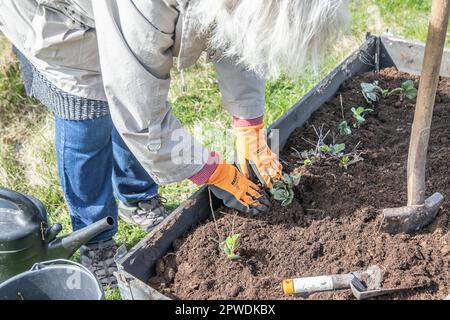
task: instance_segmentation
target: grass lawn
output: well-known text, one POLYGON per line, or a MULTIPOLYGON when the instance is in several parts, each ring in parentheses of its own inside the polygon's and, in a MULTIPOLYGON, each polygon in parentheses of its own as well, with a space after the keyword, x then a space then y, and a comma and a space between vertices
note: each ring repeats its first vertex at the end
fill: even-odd
MULTIPOLYGON (((54 130, 52 114, 46 108, 27 98, 22 85, 18 66, 10 50, 10 46, 4 38, 0 38, 0 186, 28 193, 35 196, 45 204, 52 222, 62 222, 65 233, 71 230, 67 209, 59 185, 55 161, 53 138, 54 130)), ((297 80, 283 79, 267 82, 267 102, 266 121, 267 125, 273 122, 305 94, 325 75, 364 40, 367 31, 377 35, 389 28, 399 35, 423 41, 426 37, 431 0, 352 0, 351 4, 353 21, 343 40, 335 46, 318 72, 306 74, 297 80)), ((179 74, 174 70, 170 100, 173 104, 175 113, 183 123, 188 128, 208 146, 229 155, 226 150, 230 151, 230 141, 209 136, 205 133, 212 128, 229 129, 231 121, 230 116, 222 110, 217 82, 213 68, 202 61, 186 72, 188 92, 182 93, 179 74)), ((182 182, 177 184, 161 187, 161 194, 168 199, 168 209, 173 209, 190 196, 197 189, 190 182, 182 182)), ((129 248, 135 245, 145 234, 137 228, 121 223, 116 239, 119 244, 125 244, 129 248)), ((120 298, 117 292, 109 295, 110 300, 120 298)))

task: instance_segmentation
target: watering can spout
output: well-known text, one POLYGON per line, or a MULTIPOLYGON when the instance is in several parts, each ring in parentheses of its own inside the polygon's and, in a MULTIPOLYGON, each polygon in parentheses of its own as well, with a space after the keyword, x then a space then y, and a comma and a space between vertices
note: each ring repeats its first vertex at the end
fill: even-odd
POLYGON ((49 230, 49 242, 48 246, 47 259, 51 260, 58 259, 68 259, 82 246, 98 235, 113 228, 115 223, 114 219, 112 217, 108 217, 80 230, 74 232, 64 237, 55 239, 56 234, 60 231, 58 226, 53 230, 53 228, 49 230))

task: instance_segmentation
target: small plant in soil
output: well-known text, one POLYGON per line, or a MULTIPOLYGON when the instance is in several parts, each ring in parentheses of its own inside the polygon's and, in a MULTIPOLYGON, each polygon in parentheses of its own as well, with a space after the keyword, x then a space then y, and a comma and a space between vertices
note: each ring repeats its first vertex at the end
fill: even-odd
POLYGON ((209 194, 209 199, 210 207, 215 227, 217 234, 218 239, 210 238, 214 241, 219 244, 218 245, 221 250, 225 253, 226 257, 230 260, 239 260, 241 257, 237 252, 238 243, 241 236, 241 234, 234 231, 235 220, 237 213, 234 216, 232 221, 231 232, 229 236, 223 241, 222 240, 221 233, 218 226, 215 212, 213 206, 211 192, 211 190, 208 190, 209 194))
POLYGON ((347 155, 343 155, 345 156, 342 156, 340 163, 346 170, 351 162, 351 160, 349 156, 347 155))
POLYGON ((389 92, 389 90, 385 90, 380 87, 378 81, 374 81, 373 83, 361 83, 361 85, 362 93, 367 102, 371 104, 377 102, 380 96, 380 95, 384 97, 385 95, 386 97, 389 92))
POLYGON ((318 149, 313 149, 306 151, 304 151, 301 155, 304 159, 304 165, 310 165, 323 163, 327 161, 328 159, 332 158, 339 159, 343 154, 346 148, 346 144, 329 144, 331 145, 324 144, 318 149))
POLYGON ((293 202, 294 196, 294 187, 298 186, 300 182, 301 176, 299 175, 291 175, 285 174, 282 180, 278 180, 274 181, 273 186, 271 192, 275 200, 281 202, 281 206, 289 206, 293 202))
POLYGON ((366 121, 365 117, 367 114, 368 113, 373 112, 373 109, 367 109, 363 107, 359 106, 361 107, 353 108, 351 109, 354 120, 353 127, 356 128, 360 128, 366 121))
POLYGON ((320 148, 323 153, 331 155, 337 155, 341 153, 346 150, 346 145, 344 144, 336 144, 332 145, 324 145, 320 148))
POLYGON ((412 100, 417 97, 417 90, 412 80, 407 80, 398 88, 392 89, 394 90, 380 88, 378 80, 371 83, 361 83, 361 87, 363 95, 367 102, 371 104, 377 102, 380 97, 385 98, 389 97, 393 94, 400 94, 400 99, 402 100, 405 98, 412 100))
POLYGON ((305 165, 309 165, 320 164, 327 161, 330 157, 339 158, 340 154, 345 150, 345 144, 335 144, 337 143, 329 144, 325 143, 325 139, 327 138, 331 131, 324 132, 324 124, 318 129, 313 126, 313 128, 318 138, 316 143, 306 139, 302 139, 315 148, 301 152, 300 154, 297 150, 295 150, 303 160, 305 165))
POLYGON ((402 100, 406 98, 410 100, 412 100, 416 98, 418 92, 412 80, 408 80, 404 82, 400 88, 397 88, 393 90, 388 94, 390 95, 395 93, 399 93, 402 100))
POLYGON ((342 118, 343 121, 340 123, 339 128, 340 135, 344 136, 351 135, 352 133, 352 131, 345 117, 343 99, 341 94, 340 96, 340 102, 342 118))
POLYGON ((358 143, 354 149, 350 152, 346 152, 346 144, 342 143, 336 143, 333 137, 333 144, 327 144, 325 141, 331 131, 324 132, 324 124, 318 130, 314 125, 313 128, 318 138, 318 142, 313 142, 307 139, 303 138, 304 141, 314 147, 314 148, 301 152, 301 153, 294 148, 292 148, 303 161, 303 166, 312 166, 316 165, 320 166, 322 164, 337 162, 346 169, 351 165, 363 160, 361 154, 358 150, 360 144, 358 143))
POLYGON ((238 260, 241 258, 239 254, 236 253, 239 239, 241 235, 239 234, 232 234, 222 243, 221 244, 222 249, 223 248, 224 253, 225 253, 227 258, 231 260, 238 260))
POLYGON ((351 127, 349 125, 347 121, 342 121, 339 126, 339 129, 340 135, 344 136, 351 135, 352 133, 351 127))

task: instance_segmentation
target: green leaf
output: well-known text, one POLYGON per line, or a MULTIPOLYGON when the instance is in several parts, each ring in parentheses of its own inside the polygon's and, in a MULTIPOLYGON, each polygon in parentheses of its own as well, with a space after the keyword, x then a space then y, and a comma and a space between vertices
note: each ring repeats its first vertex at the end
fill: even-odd
POLYGON ((294 195, 295 197, 293 190, 289 190, 288 194, 284 201, 282 202, 282 206, 286 207, 290 205, 293 201, 294 199, 294 195))
POLYGON ((377 85, 372 83, 361 83, 361 88, 363 92, 375 92, 377 88, 377 85))
POLYGON ((414 83, 412 80, 409 80, 405 81, 402 85, 402 89, 405 91, 407 91, 415 88, 414 83))
POLYGON ((325 153, 329 153, 331 150, 330 146, 326 145, 324 145, 320 147, 320 151, 325 153))
POLYGON ((275 200, 281 202, 282 206, 287 206, 291 204, 295 196, 294 187, 300 183, 301 175, 291 175, 285 174, 283 180, 274 182, 274 186, 271 191, 272 194, 275 200))
POLYGON ((229 236, 225 241, 227 246, 230 248, 234 248, 237 242, 240 237, 240 234, 236 234, 229 236))
POLYGON ((304 165, 307 166, 311 165, 312 163, 313 162, 309 159, 305 159, 304 161, 304 165))
POLYGON ((361 124, 365 122, 366 121, 364 117, 360 115, 357 115, 355 118, 358 123, 361 124))
POLYGON ((406 98, 411 99, 409 100, 414 100, 417 96, 418 93, 416 89, 414 89, 405 93, 406 98))
POLYGON ((374 93, 363 93, 363 94, 367 101, 368 102, 370 103, 375 102, 378 100, 377 95, 374 93))
POLYGON ((298 175, 293 175, 291 176, 293 180, 293 184, 294 186, 298 186, 300 184, 302 175, 300 174, 296 174, 298 175))
POLYGON ((406 80, 402 85, 402 89, 404 93, 405 97, 411 100, 415 99, 417 96, 418 92, 413 81, 411 80, 406 80))
POLYGON ((226 255, 228 256, 232 255, 231 254, 230 248, 225 245, 224 245, 223 249, 226 255))
POLYGON ((367 110, 365 108, 360 106, 360 107, 357 108, 355 112, 357 115, 361 115, 365 113, 364 112, 367 110))
POLYGON ((291 186, 289 185, 293 185, 293 179, 290 175, 286 174, 284 174, 283 177, 283 179, 286 185, 291 186))
POLYGON ((348 165, 350 161, 350 157, 346 155, 341 158, 341 163, 346 166, 347 165, 348 165))
POLYGON ((354 128, 358 128, 366 121, 365 117, 364 117, 366 113, 372 112, 375 110, 371 109, 367 109, 363 107, 359 106, 361 107, 353 108, 351 109, 353 116, 356 122, 353 125, 354 128))
POLYGON ((337 144, 332 147, 332 152, 333 154, 337 154, 342 152, 345 151, 346 147, 346 145, 344 144, 337 144))
POLYGON ((235 253, 238 241, 241 235, 239 234, 234 234, 230 236, 222 243, 223 249, 223 250, 229 259, 234 260, 240 259, 240 256, 235 253))
POLYGON ((280 201, 284 201, 288 196, 289 195, 287 190, 284 188, 282 189, 273 189, 272 192, 273 195, 275 200, 280 201))
POLYGON ((370 103, 375 102, 378 100, 378 96, 377 92, 380 88, 378 86, 376 82, 373 83, 375 84, 365 83, 361 83, 361 87, 363 95, 367 101, 368 102, 370 103))
POLYGON ((353 132, 352 131, 347 122, 348 121, 343 121, 339 126, 339 130, 341 135, 346 136, 344 135, 349 135, 353 132))
POLYGON ((285 185, 285 183, 283 181, 279 180, 275 180, 273 183, 273 190, 282 189, 284 189, 285 185))

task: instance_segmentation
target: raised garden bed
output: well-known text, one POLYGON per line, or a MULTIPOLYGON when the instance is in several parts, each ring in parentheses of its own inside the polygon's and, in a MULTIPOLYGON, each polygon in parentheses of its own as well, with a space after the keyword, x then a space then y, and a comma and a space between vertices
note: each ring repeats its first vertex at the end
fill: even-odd
MULTIPOLYGON (((398 88, 407 79, 415 81, 417 88, 417 77, 388 68, 395 65, 404 70, 405 62, 411 66, 407 71, 414 71, 413 58, 394 62, 387 46, 399 47, 405 43, 370 37, 367 42, 319 85, 273 127, 281 129, 280 134, 281 141, 287 144, 281 156, 287 170, 302 173, 301 183, 295 190, 295 201, 287 208, 275 202, 269 214, 256 218, 236 214, 229 210, 220 209, 217 202, 213 200, 213 206, 217 213, 218 234, 211 213, 208 192, 204 189, 176 211, 163 226, 151 234, 129 253, 120 259, 119 281, 124 299, 163 299, 169 297, 184 299, 284 299, 281 284, 283 278, 326 275, 364 270, 375 263, 383 269, 383 287, 426 285, 422 288, 387 297, 394 298, 443 299, 450 291, 450 265, 449 204, 445 202, 436 221, 424 231, 411 236, 405 235, 390 236, 378 232, 382 216, 379 209, 404 205, 406 201, 406 163, 410 129, 413 117, 414 102, 395 94, 383 99, 372 107, 361 94, 360 83, 378 81, 382 88, 398 88), (331 130, 325 142, 329 144, 344 143, 353 156, 359 155, 364 159, 346 167, 344 162, 332 159, 308 166, 302 151, 311 149, 310 142, 317 141, 317 130, 323 126, 324 133, 331 130), (232 232, 241 234, 238 249, 241 259, 234 261, 228 260, 217 244, 232 232), (366 121, 359 129, 352 126, 353 117, 351 107, 364 106, 375 110, 365 116, 366 121), (347 136, 339 135, 339 126, 344 117, 348 121, 353 133, 347 136), (378 68, 382 69, 380 73, 372 72, 378 68)), ((450 125, 450 80, 442 79, 439 89, 429 155, 428 193, 438 191, 450 197, 450 125)), ((351 291, 313 294, 314 299, 352 299, 351 291)), ((410 44, 409 53, 421 51, 415 45, 410 44)))
MULTIPOLYGON (((449 205, 446 201, 435 223, 419 234, 411 236, 402 235, 390 236, 378 232, 382 216, 379 209, 406 204, 406 165, 410 133, 414 110, 414 101, 403 100, 396 94, 381 100, 372 113, 367 115, 365 124, 348 136, 340 136, 338 127, 342 120, 340 100, 342 94, 345 119, 352 119, 351 106, 368 105, 359 90, 361 82, 371 83, 377 79, 383 88, 397 88, 406 80, 417 78, 391 68, 383 70, 378 74, 372 72, 353 78, 345 83, 336 96, 317 111, 302 129, 296 130, 281 157, 289 171, 302 172, 301 184, 295 190, 295 200, 289 207, 283 207, 276 203, 268 214, 257 218, 239 215, 229 210, 216 216, 221 239, 232 233, 241 233, 238 250, 241 260, 229 261, 213 239, 218 239, 215 222, 211 219, 174 242, 174 250, 156 263, 156 275, 149 282, 162 292, 184 299, 280 299, 284 297, 281 286, 282 279, 300 276, 315 276, 365 270, 372 265, 378 265, 384 270, 384 287, 394 287, 426 284, 426 288, 391 297, 396 298, 444 298, 450 291, 450 262, 449 205), (298 152, 311 149, 310 141, 318 141, 316 132, 323 124, 324 132, 331 130, 324 142, 331 144, 338 142, 346 144, 348 150, 353 150, 358 144, 362 160, 345 168, 332 158, 316 165, 304 165, 304 160, 298 152)), ((450 195, 450 99, 450 79, 443 79, 440 84, 430 147, 428 190, 450 195)), ((338 292, 316 294, 309 297, 331 299, 352 297, 351 290, 338 292)))

